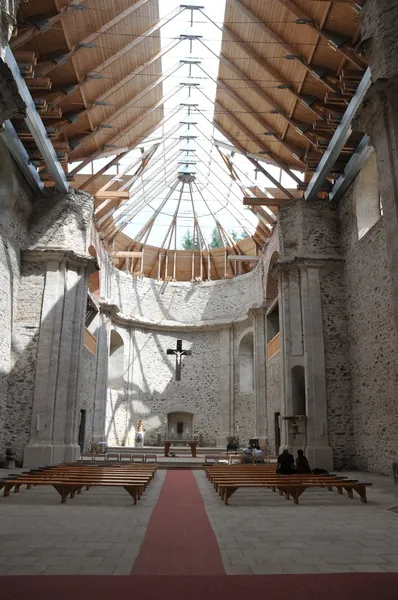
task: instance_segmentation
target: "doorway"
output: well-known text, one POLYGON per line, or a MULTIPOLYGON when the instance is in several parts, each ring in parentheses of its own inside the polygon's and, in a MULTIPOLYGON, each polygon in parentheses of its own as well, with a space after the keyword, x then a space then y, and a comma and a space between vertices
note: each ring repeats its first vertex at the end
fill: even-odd
POLYGON ((275 455, 279 455, 279 450, 281 443, 281 439, 280 418, 280 413, 278 412, 274 414, 274 424, 275 444, 275 455))
POLYGON ((80 447, 81 455, 84 451, 85 437, 86 415, 86 410, 80 410, 79 432, 78 437, 78 443, 80 447))

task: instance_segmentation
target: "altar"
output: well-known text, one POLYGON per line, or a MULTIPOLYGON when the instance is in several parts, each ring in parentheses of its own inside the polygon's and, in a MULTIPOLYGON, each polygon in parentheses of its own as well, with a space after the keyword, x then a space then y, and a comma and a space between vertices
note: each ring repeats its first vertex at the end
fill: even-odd
POLYGON ((170 447, 174 444, 190 445, 192 457, 196 458, 196 453, 197 443, 196 441, 182 440, 169 440, 164 442, 164 456, 167 457, 169 456, 170 447))

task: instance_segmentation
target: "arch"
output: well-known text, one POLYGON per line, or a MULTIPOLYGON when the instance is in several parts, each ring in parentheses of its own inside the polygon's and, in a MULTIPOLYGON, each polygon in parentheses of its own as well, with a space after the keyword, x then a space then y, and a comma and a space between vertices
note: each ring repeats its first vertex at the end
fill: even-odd
MULTIPOLYGON (((98 270, 88 274, 88 289, 97 300, 100 298, 100 272, 98 270)), ((98 260, 97 256, 97 252, 94 246, 90 245, 88 249, 88 253, 94 258, 98 260)))
POLYGON ((179 440, 192 439, 194 428, 194 413, 186 411, 172 411, 167 413, 167 436, 169 440, 179 440))
POLYGON ((269 263, 266 282, 265 293, 265 298, 267 303, 270 304, 278 295, 278 281, 271 272, 274 265, 279 261, 280 257, 279 252, 275 251, 272 255, 269 263))
POLYGON ((381 205, 379 177, 376 153, 373 152, 363 166, 355 181, 353 196, 353 200, 357 223, 358 237, 360 239, 370 230, 382 216, 381 205))
POLYGON ((116 390, 120 390, 123 389, 124 377, 124 342, 121 336, 117 331, 113 329, 110 335, 110 348, 108 362, 108 388, 116 390))
POLYGON ((254 340, 253 331, 248 331, 242 338, 239 345, 239 389, 240 393, 252 393, 254 388, 254 340))

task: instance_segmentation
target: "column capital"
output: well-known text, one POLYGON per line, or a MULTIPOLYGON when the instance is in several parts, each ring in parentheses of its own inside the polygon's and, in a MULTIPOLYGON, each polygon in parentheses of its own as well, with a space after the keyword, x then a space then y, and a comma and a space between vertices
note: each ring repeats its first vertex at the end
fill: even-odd
POLYGON ((302 270, 311 269, 321 269, 330 265, 344 264, 344 259, 339 256, 331 256, 329 257, 324 257, 320 258, 312 257, 296 257, 293 259, 279 261, 273 265, 270 271, 273 277, 277 278, 284 274, 287 275, 294 270, 296 273, 298 269, 302 270))
POLYGON ((51 262, 66 263, 77 267, 86 266, 89 272, 94 272, 99 270, 98 262, 95 257, 93 257, 87 253, 79 253, 72 250, 65 250, 64 248, 48 247, 36 247, 38 248, 24 250, 22 254, 22 260, 26 262, 51 262))

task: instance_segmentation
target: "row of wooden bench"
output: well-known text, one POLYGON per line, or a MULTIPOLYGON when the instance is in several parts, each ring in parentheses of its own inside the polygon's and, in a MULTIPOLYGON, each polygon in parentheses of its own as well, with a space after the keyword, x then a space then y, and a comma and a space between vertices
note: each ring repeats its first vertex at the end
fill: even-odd
POLYGON ((240 488, 269 488, 273 491, 279 490, 280 495, 284 495, 288 499, 292 497, 295 504, 299 504, 299 498, 306 489, 311 488, 336 489, 341 495, 345 489, 351 499, 354 491, 360 496, 361 502, 367 503, 366 488, 373 484, 331 474, 317 475, 312 473, 308 474, 301 474, 283 475, 275 473, 275 465, 213 465, 205 468, 205 472, 227 506, 230 497, 240 488))
POLYGON ((12 488, 16 494, 22 485, 26 485, 28 489, 34 486, 52 486, 61 495, 61 502, 65 504, 68 494, 72 499, 76 493, 80 493, 84 487, 87 491, 90 487, 122 487, 132 496, 135 505, 155 475, 158 465, 122 465, 104 466, 97 464, 92 465, 74 464, 66 464, 20 473, 0 480, 0 489, 4 489, 4 496, 8 497, 12 488))
POLYGON ((107 462, 136 463, 146 463, 157 464, 157 454, 137 454, 129 452, 108 452, 103 454, 92 454, 82 455, 78 462, 80 463, 97 462, 102 463, 107 462))

